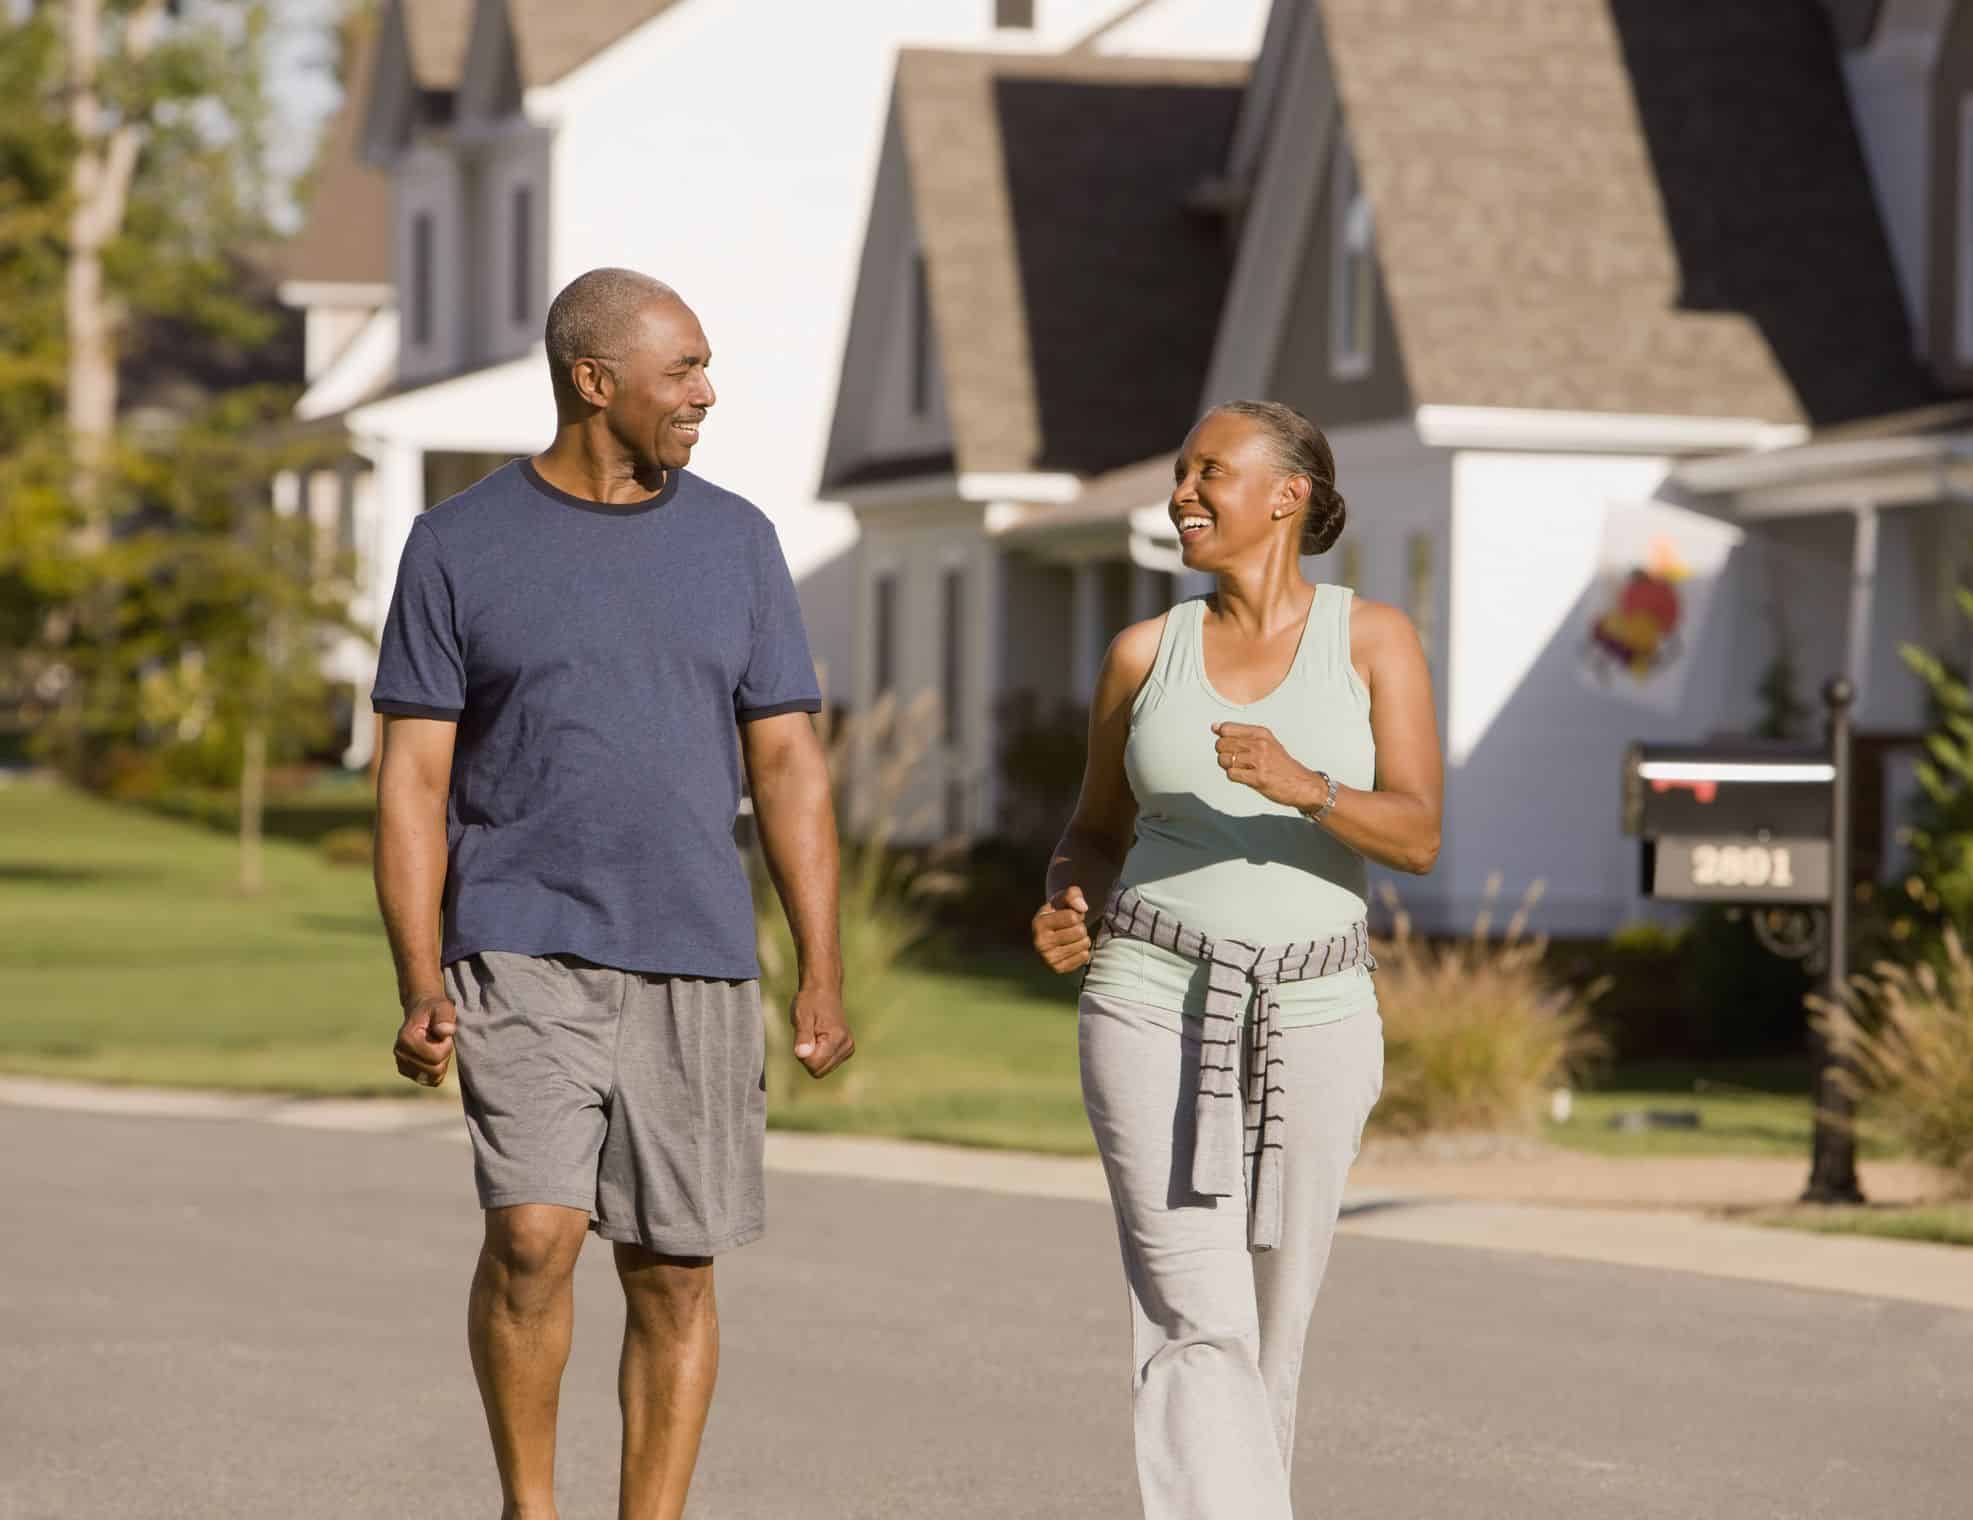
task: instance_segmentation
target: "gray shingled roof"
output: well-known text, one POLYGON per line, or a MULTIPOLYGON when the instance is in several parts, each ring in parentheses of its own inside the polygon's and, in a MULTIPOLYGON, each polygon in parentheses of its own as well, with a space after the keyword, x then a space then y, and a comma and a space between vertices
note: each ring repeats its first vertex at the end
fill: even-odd
POLYGON ((449 92, 456 89, 463 74, 476 0, 399 0, 404 16, 413 73, 419 87, 427 91, 449 92))
POLYGON ((1190 423, 1230 273, 1232 248, 1221 221, 1187 210, 1186 198, 1225 158, 1246 67, 1187 60, 906 51, 899 59, 897 101, 919 235, 926 259, 957 465, 964 471, 1044 470, 1096 474, 1172 447, 1190 423))
POLYGON ((523 85, 534 87, 558 80, 646 22, 672 8, 678 0, 508 0, 523 85))
POLYGON ((1712 0, 1320 0, 1355 153, 1374 209, 1382 265, 1412 390, 1418 402, 1827 422, 1919 405, 1937 393, 1919 364, 1849 110, 1827 14, 1811 0, 1732 5, 1712 0))

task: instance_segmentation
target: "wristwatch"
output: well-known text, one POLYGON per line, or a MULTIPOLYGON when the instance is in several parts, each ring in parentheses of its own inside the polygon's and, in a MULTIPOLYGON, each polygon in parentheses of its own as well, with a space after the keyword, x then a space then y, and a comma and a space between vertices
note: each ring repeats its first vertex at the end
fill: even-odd
POLYGON ((1332 777, 1325 771, 1317 769, 1314 773, 1324 783, 1325 791, 1324 799, 1318 807, 1306 811, 1305 815, 1313 822, 1324 823, 1333 810, 1338 798, 1338 789, 1332 777))

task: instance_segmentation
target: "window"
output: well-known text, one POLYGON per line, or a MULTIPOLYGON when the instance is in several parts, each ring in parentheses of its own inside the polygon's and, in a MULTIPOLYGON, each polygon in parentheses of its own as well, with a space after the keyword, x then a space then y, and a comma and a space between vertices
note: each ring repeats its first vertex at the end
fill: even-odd
POLYGON ((1406 545, 1406 609, 1431 664, 1437 602, 1436 571, 1436 547, 1434 535, 1427 531, 1408 534, 1406 545))
POLYGON ((996 28, 1032 30, 1035 24, 1035 0, 995 0, 994 11, 996 28))
POLYGON ((410 265, 407 298, 407 317, 411 344, 421 347, 430 344, 433 334, 434 219, 430 212, 417 212, 412 215, 410 230, 410 265))
POLYGON ((1332 178, 1334 217, 1331 368, 1336 378, 1356 378, 1370 370, 1375 288, 1374 239, 1371 206, 1360 182, 1354 160, 1346 144, 1339 141, 1332 178))
POLYGON ((534 210, 532 186, 524 184, 514 187, 511 198, 510 316, 515 325, 526 325, 534 320, 534 210))
POLYGON ((897 575, 892 572, 884 572, 875 577, 873 584, 873 699, 880 700, 896 691, 896 619, 897 575))
POLYGON ((1962 364, 1973 365, 1973 94, 1962 97, 1960 112, 1956 272, 1956 338, 1957 358, 1962 364))
POLYGON ((911 385, 910 406, 912 416, 919 418, 927 416, 931 408, 932 370, 932 320, 930 310, 926 261, 921 251, 913 254, 910 302, 911 385))
POLYGON ((964 628, 965 604, 965 574, 963 569, 953 568, 943 573, 941 602, 943 646, 941 709, 944 743, 957 745, 963 737, 962 715, 965 696, 965 651, 964 628))

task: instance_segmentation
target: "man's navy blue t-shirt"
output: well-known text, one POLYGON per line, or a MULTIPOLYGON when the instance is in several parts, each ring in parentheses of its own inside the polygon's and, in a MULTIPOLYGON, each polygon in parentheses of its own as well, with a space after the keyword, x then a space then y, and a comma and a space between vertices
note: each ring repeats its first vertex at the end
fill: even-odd
POLYGON ((627 507, 592 502, 555 489, 525 459, 507 465, 419 518, 406 545, 380 651, 372 706, 386 714, 455 720, 442 957, 448 963, 482 951, 572 955, 599 965, 666 975, 743 980, 759 975, 749 885, 732 835, 743 783, 738 723, 820 707, 818 686, 791 577, 771 523, 754 505, 686 471, 672 471, 658 497, 627 507))

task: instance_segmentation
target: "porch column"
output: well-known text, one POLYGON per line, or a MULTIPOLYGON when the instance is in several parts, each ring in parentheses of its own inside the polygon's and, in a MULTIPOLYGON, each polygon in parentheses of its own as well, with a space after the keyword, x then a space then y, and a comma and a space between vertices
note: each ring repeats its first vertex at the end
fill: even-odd
MULTIPOLYGON (((371 469, 358 479, 357 498, 350 506, 358 512, 356 547, 356 592, 350 611, 380 641, 394 589, 399 561, 416 519, 424 509, 423 450, 397 439, 362 437, 351 440, 356 454, 370 463, 371 469)), ((344 765, 354 768, 375 764, 376 731, 380 721, 369 709, 368 694, 376 674, 375 642, 357 646, 353 684, 358 692, 350 742, 343 754, 344 765)))
POLYGON ((1871 626, 1874 615, 1874 597, 1878 550, 1878 506, 1865 502, 1855 508, 1852 562, 1846 643, 1845 672, 1862 705, 1867 705, 1867 677, 1871 654, 1871 626))
POLYGON ((1162 573, 1134 563, 1130 567, 1131 581, 1131 605, 1130 615, 1133 622, 1141 622, 1158 616, 1167 609, 1167 590, 1165 577, 1162 573))
POLYGON ((1006 644, 1009 634, 1006 580, 1003 551, 989 539, 981 558, 978 624, 981 630, 977 711, 979 719, 968 726, 969 767, 978 780, 977 825, 984 833, 998 831, 1002 792, 996 745, 1002 700, 1008 685, 1008 657, 1006 644))
POLYGON ((1103 593, 1101 565, 1094 561, 1083 561, 1074 566, 1071 617, 1071 667, 1072 699, 1085 705, 1091 702, 1105 647, 1103 620, 1103 593))

